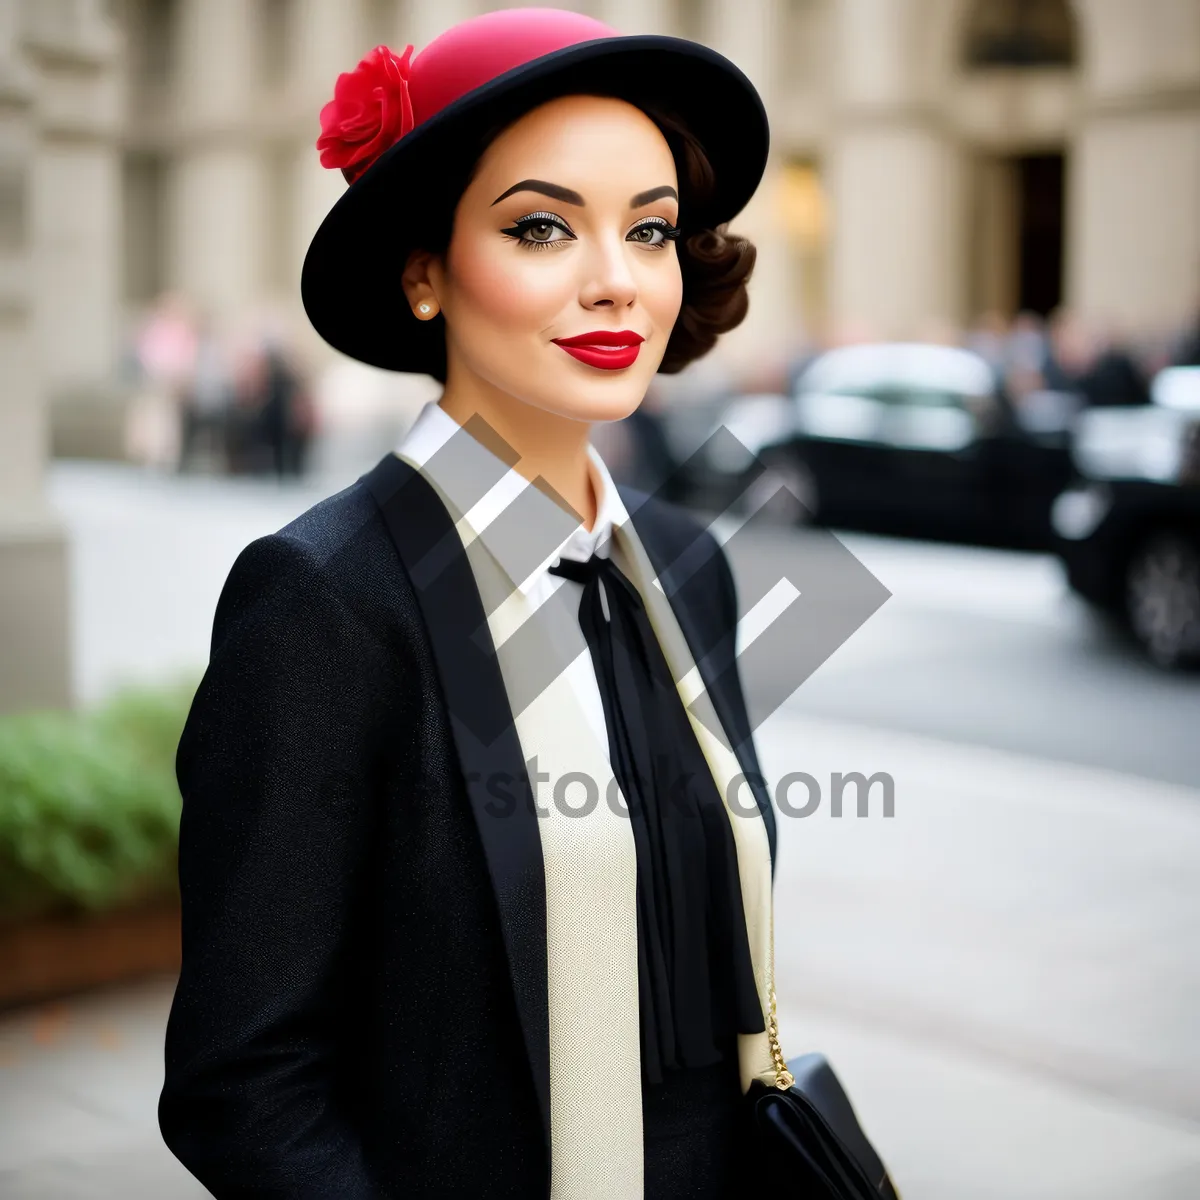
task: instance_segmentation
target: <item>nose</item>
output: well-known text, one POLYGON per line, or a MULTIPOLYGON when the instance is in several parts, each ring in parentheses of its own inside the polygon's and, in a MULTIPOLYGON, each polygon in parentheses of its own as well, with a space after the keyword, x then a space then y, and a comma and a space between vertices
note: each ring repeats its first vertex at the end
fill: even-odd
POLYGON ((580 301, 583 307, 590 309, 631 307, 637 298, 638 290, 628 257, 628 244, 620 237, 612 237, 598 243, 586 257, 585 280, 581 288, 580 301))

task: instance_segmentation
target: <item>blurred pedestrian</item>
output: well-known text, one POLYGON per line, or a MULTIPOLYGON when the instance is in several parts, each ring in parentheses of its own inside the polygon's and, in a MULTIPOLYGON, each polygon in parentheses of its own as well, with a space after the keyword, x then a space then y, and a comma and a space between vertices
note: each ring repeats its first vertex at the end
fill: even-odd
POLYGON ((1008 332, 1005 349, 1007 363, 1010 369, 1030 370, 1041 373, 1049 350, 1049 333, 1046 322, 1040 314, 1027 310, 1021 310, 1015 317, 1008 332))
POLYGON ((1096 334, 1091 347, 1091 360, 1079 378, 1078 385, 1089 407, 1136 405, 1148 404, 1150 400, 1148 382, 1141 368, 1116 329, 1110 327, 1096 334))
POLYGON ((181 410, 181 443, 177 469, 182 472, 191 468, 198 448, 214 469, 223 471, 228 469, 228 437, 229 413, 233 384, 226 348, 217 333, 211 316, 206 314, 201 320, 197 332, 191 377, 183 387, 181 410))
POLYGON ((141 380, 141 386, 130 407, 125 439, 127 452, 131 458, 144 464, 168 469, 178 462, 181 446, 183 395, 194 370, 197 340, 191 309, 185 297, 178 293, 166 293, 156 301, 134 338, 134 355, 141 380))
POLYGON ((169 292, 163 294, 152 308, 137 338, 137 353, 140 364, 147 377, 177 392, 186 384, 193 370, 197 345, 197 331, 191 305, 181 293, 169 292))
POLYGON ((1092 366, 1095 358, 1095 345, 1089 328, 1078 314, 1066 308, 1059 308, 1051 316, 1048 328, 1048 336, 1040 369, 1044 387, 1053 391, 1079 391, 1084 377, 1092 366))
POLYGON ((1009 326, 1004 314, 996 310, 988 310, 979 315, 974 325, 967 333, 964 340, 965 347, 979 355, 990 365, 997 374, 1002 374, 1006 370, 1009 344, 1009 326))
POLYGON ((262 389, 258 411, 258 424, 261 441, 268 451, 270 467, 277 478, 296 477, 303 473, 311 425, 312 405, 304 390, 301 378, 278 336, 270 334, 263 339, 261 384, 262 389))

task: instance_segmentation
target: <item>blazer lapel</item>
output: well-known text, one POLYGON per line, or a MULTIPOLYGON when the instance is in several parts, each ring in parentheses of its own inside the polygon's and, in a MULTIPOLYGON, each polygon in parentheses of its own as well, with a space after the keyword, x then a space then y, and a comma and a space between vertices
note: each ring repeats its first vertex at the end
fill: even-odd
POLYGON ((684 545, 656 519, 654 508, 644 493, 622 486, 619 490, 640 541, 685 638, 711 703, 755 798, 767 830, 773 878, 776 858, 776 823, 767 785, 759 766, 744 705, 739 702, 735 690, 736 630, 726 629, 712 597, 715 564, 711 560, 721 550, 707 532, 684 545))
POLYGON ((520 743, 482 603, 468 558, 452 519, 433 486, 408 463, 390 452, 363 479, 379 506, 402 563, 411 581, 427 628, 471 808, 478 827, 497 904, 518 1015, 531 1067, 548 1155, 550 1151, 550 1073, 547 974, 545 873, 538 825, 520 743))
MULTIPOLYGON (((739 757, 732 747, 752 744, 742 728, 736 724, 737 706, 726 696, 720 714, 715 700, 722 695, 710 667, 700 668, 715 638, 720 646, 725 642, 721 609, 713 606, 706 593, 684 596, 682 589, 659 586, 668 573, 656 565, 633 520, 619 527, 618 547, 630 577, 640 592, 712 776, 729 809, 731 831, 735 843, 747 936, 764 1018, 768 1011, 772 953, 771 940, 772 881, 774 861, 767 812, 746 757, 739 757), (750 779, 757 807, 746 812, 741 806, 740 778, 750 779), (706 615, 696 620, 696 611, 706 615)), ((756 1080, 767 1082, 773 1078, 769 1038, 764 1031, 739 1034, 739 1070, 744 1091, 756 1080)), ((668 556, 662 535, 657 540, 657 560, 661 565, 668 556)), ((710 575, 703 585, 712 591, 710 575)))

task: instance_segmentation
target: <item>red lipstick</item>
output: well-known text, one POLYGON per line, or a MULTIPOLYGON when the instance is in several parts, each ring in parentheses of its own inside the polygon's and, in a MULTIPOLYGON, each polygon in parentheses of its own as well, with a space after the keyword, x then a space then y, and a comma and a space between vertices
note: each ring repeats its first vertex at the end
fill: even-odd
POLYGON ((590 366, 606 369, 617 369, 631 366, 637 357, 640 345, 645 339, 633 331, 612 331, 600 330, 567 338, 553 339, 554 343, 576 359, 590 366))

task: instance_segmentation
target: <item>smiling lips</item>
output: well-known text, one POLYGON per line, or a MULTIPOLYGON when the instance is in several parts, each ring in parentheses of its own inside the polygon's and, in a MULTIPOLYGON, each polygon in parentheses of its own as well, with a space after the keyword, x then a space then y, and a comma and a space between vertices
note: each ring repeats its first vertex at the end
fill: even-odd
POLYGON ((587 365, 604 369, 619 369, 632 365, 637 358, 640 345, 644 340, 642 336, 631 331, 595 331, 568 338, 552 339, 555 343, 567 353, 587 365))

